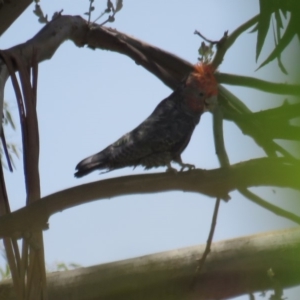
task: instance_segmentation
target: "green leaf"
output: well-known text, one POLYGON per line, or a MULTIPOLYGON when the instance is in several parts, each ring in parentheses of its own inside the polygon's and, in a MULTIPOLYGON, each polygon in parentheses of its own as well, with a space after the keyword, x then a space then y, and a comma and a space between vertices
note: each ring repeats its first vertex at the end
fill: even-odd
POLYGON ((284 34, 274 49, 271 53, 267 58, 258 68, 259 69, 267 64, 272 61, 279 56, 282 52, 289 44, 297 32, 296 31, 297 17, 292 11, 289 23, 284 34))
POLYGON ((35 6, 35 10, 33 11, 35 15, 39 17, 43 16, 43 13, 41 8, 39 4, 36 4, 35 6))
POLYGON ((113 5, 111 1, 112 0, 107 0, 107 8, 109 9, 113 9, 113 5))
POLYGON ((19 151, 16 145, 14 144, 9 144, 10 147, 12 151, 18 159, 19 157, 20 159, 19 151))
POLYGON ((16 127, 9 111, 6 111, 6 116, 5 116, 8 122, 15 131, 16 129, 16 127))
MULTIPOLYGON (((276 32, 274 26, 273 27, 274 40, 276 47, 278 43, 279 42, 277 41, 281 39, 281 31, 280 31, 283 27, 282 19, 281 18, 280 14, 280 10, 276 10, 275 12, 276 28, 276 32)), ((278 64, 279 67, 282 72, 287 75, 288 74, 287 71, 284 66, 281 59, 281 55, 279 54, 277 58, 278 64)))
POLYGON ((114 22, 115 20, 114 16, 109 16, 108 18, 108 22, 114 22))
POLYGON ((284 28, 283 25, 282 19, 280 14, 280 10, 276 10, 275 12, 275 16, 277 31, 284 28))
POLYGON ((121 10, 123 6, 123 0, 117 0, 116 3, 116 7, 115 12, 117 12, 121 10))
POLYGON ((44 16, 46 17, 43 16, 38 19, 39 22, 43 24, 48 23, 48 15, 44 16))
POLYGON ((260 54, 266 38, 269 28, 271 18, 273 10, 269 0, 260 0, 260 11, 259 20, 257 26, 258 35, 257 33, 256 55, 256 61, 257 61, 260 54))
POLYGON ((74 269, 76 268, 80 268, 82 266, 80 264, 74 263, 70 263, 69 266, 74 269))

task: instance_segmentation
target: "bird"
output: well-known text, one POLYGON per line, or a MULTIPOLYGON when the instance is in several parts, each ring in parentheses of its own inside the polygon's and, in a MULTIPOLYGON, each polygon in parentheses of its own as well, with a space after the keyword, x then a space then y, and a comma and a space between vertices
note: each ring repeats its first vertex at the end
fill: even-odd
POLYGON ((166 98, 159 103, 150 116, 134 129, 124 135, 116 141, 101 151, 84 159, 77 164, 76 168, 75 177, 79 178, 88 174, 93 171, 98 170, 111 171, 129 166, 134 167, 139 165, 143 166, 146 170, 155 167, 166 166, 168 171, 178 171, 171 166, 171 162, 177 162, 180 166, 182 171, 186 168, 189 170, 195 167, 191 164, 186 164, 182 162, 181 155, 189 143, 193 132, 196 126, 199 122, 202 114, 216 105, 216 98, 218 85, 214 75, 215 69, 211 64, 197 63, 194 67, 192 72, 183 80, 171 95, 166 98))

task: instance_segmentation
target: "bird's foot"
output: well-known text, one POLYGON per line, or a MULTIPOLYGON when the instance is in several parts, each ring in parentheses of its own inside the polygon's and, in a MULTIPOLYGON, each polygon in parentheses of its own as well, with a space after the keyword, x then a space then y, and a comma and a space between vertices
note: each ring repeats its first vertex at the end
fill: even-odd
POLYGON ((195 165, 191 164, 179 163, 179 164, 181 167, 180 172, 183 172, 186 167, 188 172, 189 171, 195 169, 195 165))
POLYGON ((166 172, 172 172, 173 174, 177 174, 178 173, 177 169, 173 168, 170 163, 167 165, 167 169, 166 172))

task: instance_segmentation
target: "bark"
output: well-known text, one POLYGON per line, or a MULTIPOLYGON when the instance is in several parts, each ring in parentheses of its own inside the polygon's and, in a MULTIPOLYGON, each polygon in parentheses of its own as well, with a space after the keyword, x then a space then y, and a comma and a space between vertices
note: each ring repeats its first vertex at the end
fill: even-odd
MULTIPOLYGON (((127 299, 136 300, 141 299, 145 300, 150 299, 162 300, 169 299, 225 299, 252 292, 290 287, 300 284, 300 228, 267 233, 219 242, 212 244, 212 250, 203 267, 200 274, 195 273, 198 262, 206 246, 196 246, 115 262, 69 271, 51 273, 47 275, 49 300, 63 299, 94 300, 98 299, 115 300, 127 299), (269 276, 268 272, 273 272, 275 276, 269 276)), ((11 281, 0 282, 0 299, 14 300, 14 293, 11 281)))
MULTIPOLYGON (((214 198, 219 197, 225 200, 229 199, 228 193, 233 190, 256 186, 271 186, 288 187, 300 190, 300 179, 298 175, 300 170, 300 166, 291 165, 283 159, 272 159, 264 158, 236 164, 229 167, 210 170, 203 170, 199 169, 175 174, 168 172, 162 173, 127 176, 103 180, 81 185, 64 190, 45 197, 40 200, 35 202, 8 215, 5 215, 0 218, 0 237, 10 236, 19 237, 23 235, 36 230, 49 228, 47 222, 51 215, 69 208, 92 201, 111 198, 131 194, 135 194, 152 193, 177 190, 178 191, 200 193, 214 198)), ((295 216, 295 219, 299 221, 299 217, 295 216)))
POLYGON ((2 0, 0 6, 0 21, 1 19, 0 26, 0 35, 2 35, 10 26, 23 12, 33 1, 31 0, 2 0))

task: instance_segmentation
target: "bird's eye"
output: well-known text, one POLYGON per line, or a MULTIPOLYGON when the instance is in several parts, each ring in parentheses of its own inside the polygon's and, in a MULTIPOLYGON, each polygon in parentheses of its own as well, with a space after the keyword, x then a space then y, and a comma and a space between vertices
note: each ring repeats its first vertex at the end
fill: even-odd
POLYGON ((205 93, 203 92, 199 92, 198 96, 200 97, 204 97, 205 95, 205 93))

